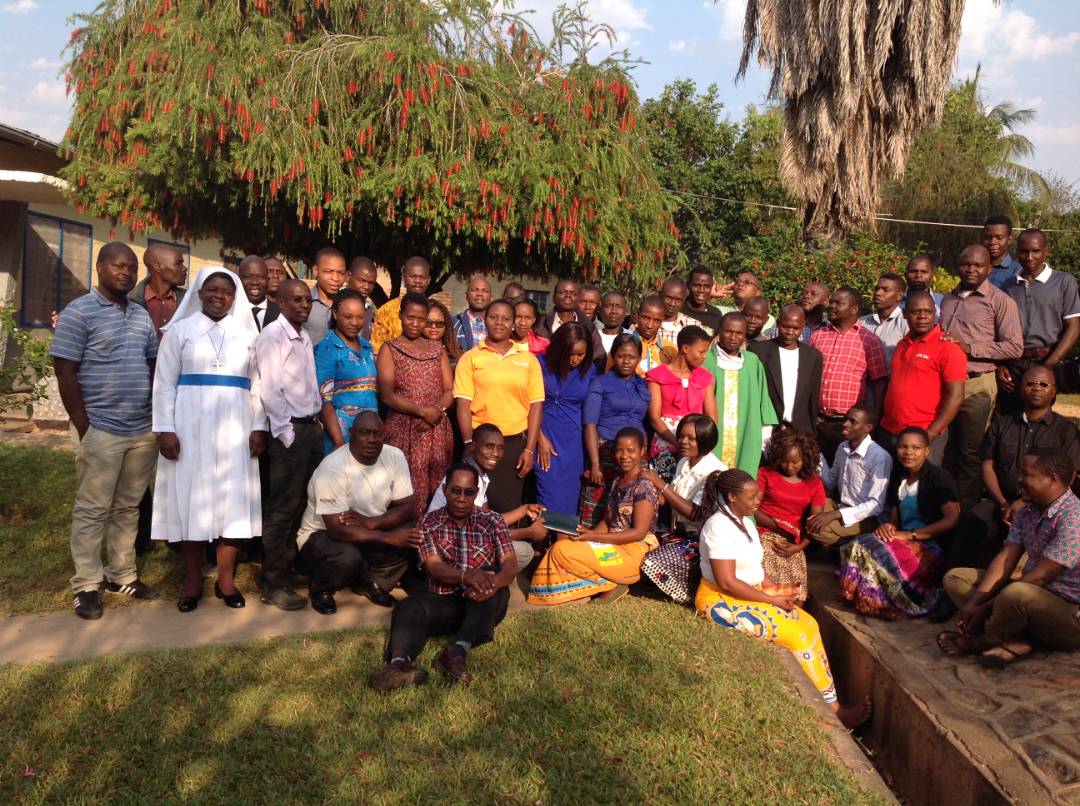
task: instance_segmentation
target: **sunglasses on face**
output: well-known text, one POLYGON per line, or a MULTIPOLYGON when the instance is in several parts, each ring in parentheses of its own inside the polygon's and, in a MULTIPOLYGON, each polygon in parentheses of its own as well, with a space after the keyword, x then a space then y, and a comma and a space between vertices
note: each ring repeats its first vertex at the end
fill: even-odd
POLYGON ((1047 389, 1051 387, 1051 383, 1044 381, 1025 381, 1024 384, 1025 387, 1038 387, 1042 388, 1047 389))
POLYGON ((428 319, 430 320, 426 320, 426 326, 434 328, 445 328, 446 324, 444 320, 432 320, 428 319))
POLYGON ((477 488, 464 488, 456 486, 452 486, 447 489, 447 492, 452 496, 475 497, 478 492, 477 488))

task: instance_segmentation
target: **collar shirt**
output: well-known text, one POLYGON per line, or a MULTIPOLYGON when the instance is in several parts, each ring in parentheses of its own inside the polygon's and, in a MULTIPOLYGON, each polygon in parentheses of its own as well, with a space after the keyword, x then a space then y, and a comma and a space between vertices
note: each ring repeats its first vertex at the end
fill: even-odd
POLYGON ((968 346, 968 374, 994 371, 998 362, 1022 357, 1023 339, 1018 311, 1013 299, 986 281, 972 291, 962 291, 959 285, 942 299, 940 323, 943 331, 961 338, 968 346))
POLYGON ((908 426, 928 428, 937 416, 945 383, 966 381, 967 358, 956 344, 943 340, 940 327, 936 326, 922 338, 915 338, 910 333, 901 340, 894 353, 891 379, 886 392, 881 428, 895 435, 908 426))
POLYGON ((1026 575, 1033 569, 1040 558, 1044 557, 1064 567, 1064 571, 1044 586, 1045 590, 1073 603, 1080 603, 1080 501, 1070 490, 1066 491, 1043 511, 1033 503, 1026 504, 1015 516, 1007 538, 1008 543, 1022 544, 1027 554, 1027 561, 1022 569, 1026 575))
POLYGON ((537 360, 530 352, 528 346, 520 343, 512 343, 505 354, 493 350, 484 339, 479 345, 463 355, 456 366, 453 390, 454 397, 469 400, 473 429, 485 422, 495 424, 506 437, 524 433, 528 426, 528 414, 533 403, 544 403, 545 393, 542 370, 537 360))
POLYGON ((838 447, 834 465, 829 469, 821 458, 822 479, 827 487, 836 489, 842 523, 846 526, 852 526, 867 518, 879 516, 883 513, 892 467, 892 460, 888 452, 867 436, 854 451, 846 440, 838 447))
POLYGON ((816 325, 805 324, 802 333, 799 338, 801 342, 809 345, 813 334, 827 324, 827 320, 824 319, 816 325))
MULTIPOLYGON (((418 551, 421 563, 430 558, 435 558, 462 572, 483 568, 494 570, 500 565, 504 557, 514 554, 509 529, 501 515, 475 507, 463 521, 458 521, 451 517, 447 509, 444 507, 422 516, 417 525, 423 537, 418 551)), ((461 584, 447 585, 428 577, 428 591, 443 595, 458 593, 465 588, 461 584)))
POLYGON ((292 418, 305 418, 317 415, 322 407, 311 340, 307 332, 302 329, 298 331, 282 316, 267 325, 255 341, 260 377, 260 396, 269 419, 271 434, 288 448, 295 438, 292 418))
POLYGON ((95 287, 62 310, 48 351, 51 356, 78 362, 77 378, 88 420, 94 428, 119 436, 131 436, 151 430, 151 374, 149 362, 157 358, 158 342, 154 325, 146 309, 130 301, 123 306, 106 299, 95 287))
MULTIPOLYGON (((931 289, 929 292, 934 300, 936 312, 935 321, 939 321, 941 314, 941 307, 944 296, 942 293, 935 291, 931 289)), ((901 310, 907 309, 906 307, 908 296, 911 292, 910 290, 901 301, 899 306, 901 310)))
MULTIPOLYGON (((677 351, 673 344, 667 341, 659 330, 652 341, 642 338, 634 326, 630 331, 642 345, 642 357, 636 370, 637 375, 644 378, 653 368, 670 362, 677 351)), ((607 368, 610 369, 612 362, 610 356, 607 363, 607 368)))
POLYGON ((1051 269, 1050 265, 1044 265, 1043 269, 1031 282, 1018 274, 1005 288, 1005 292, 1016 305, 1019 315, 1024 348, 1052 347, 1057 344, 1065 325, 1064 320, 1080 316, 1080 296, 1077 289, 1077 282, 1071 273, 1051 269))
POLYGON ((980 448, 980 461, 992 461, 995 474, 1003 495, 1011 502, 1019 498, 1018 485, 1019 464, 1022 456, 1040 448, 1059 448, 1068 454, 1076 467, 1080 467, 1080 433, 1072 422, 1052 411, 1047 412, 1038 420, 1030 421, 1024 411, 1011 414, 993 416, 980 448))
POLYGON ((257 329, 261 332, 265 324, 265 318, 268 310, 269 300, 265 297, 262 302, 255 304, 247 301, 251 308, 253 317, 255 321, 257 329))
POLYGON ((812 334, 810 345, 822 354, 823 362, 820 395, 820 408, 824 414, 833 416, 844 414, 867 396, 867 380, 874 381, 887 376, 884 349, 880 339, 866 328, 861 322, 857 321, 847 332, 841 332, 830 321, 812 334))
POLYGON ((331 314, 331 305, 323 302, 319 295, 318 285, 311 287, 312 305, 308 320, 304 323, 303 328, 309 336, 312 345, 318 344, 328 333, 331 314))
POLYGON ((690 308, 689 299, 684 305, 682 312, 691 319, 693 323, 703 328, 710 338, 714 338, 719 328, 723 314, 721 310, 715 306, 707 304, 704 311, 696 311, 690 308))
POLYGON ((1022 267, 1018 260, 1007 252, 999 264, 992 266, 988 278, 989 282, 999 289, 1005 290, 1009 283, 1017 277, 1022 270, 1022 267))
POLYGON ((905 318, 901 307, 899 305, 883 320, 876 311, 860 318, 860 323, 881 340, 884 350, 887 371, 891 372, 892 359, 895 348, 900 341, 909 332, 909 326, 905 318))
MULTIPOLYGON (((479 478, 478 491, 475 501, 475 506, 482 509, 487 507, 487 491, 490 484, 490 476, 478 466, 471 456, 464 461, 476 470, 479 478)), ((444 486, 441 482, 435 491, 427 510, 428 514, 446 506, 444 486)))
POLYGON ((169 322, 176 311, 179 300, 175 288, 170 288, 163 294, 159 295, 147 280, 144 288, 143 297, 145 308, 153 323, 156 331, 156 337, 160 343, 162 335, 162 328, 169 322))
POLYGON ((659 330, 659 334, 666 343, 676 344, 678 336, 682 329, 689 325, 699 325, 699 322, 685 313, 681 311, 676 313, 674 320, 669 322, 666 319, 662 321, 659 330))

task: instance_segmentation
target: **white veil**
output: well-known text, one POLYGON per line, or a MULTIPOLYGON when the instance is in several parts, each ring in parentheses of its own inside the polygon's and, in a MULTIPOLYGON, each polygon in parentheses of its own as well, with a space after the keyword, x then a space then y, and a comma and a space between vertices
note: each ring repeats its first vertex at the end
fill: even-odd
POLYGON ((224 274, 231 278, 235 286, 236 292, 232 306, 221 323, 227 327, 249 332, 253 340, 259 333, 253 316, 245 312, 244 307, 238 308, 238 303, 241 299, 246 303, 247 299, 239 277, 232 271, 223 266, 209 266, 201 269, 177 308, 173 317, 161 330, 166 331, 174 324, 191 316, 202 312, 202 305, 198 293, 205 281, 214 274, 224 274))

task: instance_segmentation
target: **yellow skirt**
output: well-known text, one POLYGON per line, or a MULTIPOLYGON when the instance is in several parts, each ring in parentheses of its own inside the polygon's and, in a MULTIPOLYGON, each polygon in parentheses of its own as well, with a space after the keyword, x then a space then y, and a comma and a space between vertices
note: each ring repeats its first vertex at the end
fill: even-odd
POLYGON ((700 615, 722 626, 735 629, 760 640, 777 643, 790 651, 805 673, 828 703, 836 702, 837 697, 834 682, 822 641, 819 628, 814 618, 799 607, 789 612, 769 604, 738 599, 722 593, 714 584, 703 578, 695 598, 695 608, 700 615))
POLYGON ((656 538, 650 535, 641 541, 620 546, 588 541, 578 541, 568 538, 560 539, 546 554, 534 574, 527 600, 531 605, 556 605, 606 592, 620 584, 629 585, 639 581, 642 562, 645 556, 656 544, 656 538))

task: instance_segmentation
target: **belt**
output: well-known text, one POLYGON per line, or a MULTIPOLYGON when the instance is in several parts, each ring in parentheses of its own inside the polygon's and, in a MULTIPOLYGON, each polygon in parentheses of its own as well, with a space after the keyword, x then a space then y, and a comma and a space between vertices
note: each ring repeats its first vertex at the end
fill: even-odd
POLYGON ((832 415, 826 414, 819 414, 819 419, 829 422, 841 422, 846 418, 846 414, 836 414, 832 415))
POLYGON ((294 424, 313 424, 318 420, 317 415, 309 415, 311 416, 299 417, 291 417, 290 422, 294 424))
POLYGON ((974 379, 994 372, 994 370, 988 370, 986 371, 967 371, 967 379, 974 379))
POLYGON ((244 376, 205 374, 181 374, 178 380, 178 386, 222 386, 239 388, 250 390, 251 383, 249 378, 244 376))

